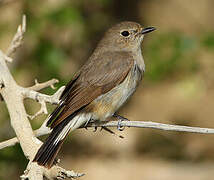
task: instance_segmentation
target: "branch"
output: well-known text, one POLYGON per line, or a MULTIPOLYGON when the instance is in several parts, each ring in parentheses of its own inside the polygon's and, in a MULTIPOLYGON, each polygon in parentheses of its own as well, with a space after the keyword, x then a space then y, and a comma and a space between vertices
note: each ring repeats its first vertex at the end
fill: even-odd
POLYGON ((46 178, 51 180, 56 179, 62 180, 68 178, 72 179, 74 178, 78 178, 85 175, 86 174, 81 173, 77 173, 73 171, 68 171, 64 169, 57 165, 55 165, 50 169, 44 168, 46 167, 39 166, 36 162, 32 162, 27 168, 24 172, 24 174, 20 176, 21 180, 27 180, 31 179, 34 180, 43 179, 43 177, 44 173, 46 178))
POLYGON ((66 86, 63 86, 59 88, 56 93, 53 94, 55 95, 48 95, 37 92, 33 90, 31 90, 27 88, 22 88, 22 93, 21 91, 23 98, 30 98, 37 101, 38 102, 44 101, 52 104, 58 104, 58 102, 59 98, 65 87, 66 86))
MULTIPOLYGON (((161 130, 168 131, 186 132, 191 133, 209 134, 214 134, 214 129, 212 128, 204 128, 187 126, 177 125, 166 124, 154 122, 148 121, 123 121, 119 124, 123 127, 128 127, 145 128, 149 128, 161 130)), ((118 125, 118 121, 111 121, 106 123, 104 122, 99 122, 98 124, 94 123, 89 123, 87 127, 117 127, 118 125)))
POLYGON ((44 83, 40 83, 36 80, 38 79, 35 79, 35 85, 31 87, 28 88, 29 90, 40 91, 40 90, 50 86, 52 89, 55 89, 54 84, 58 83, 59 81, 57 79, 53 79, 45 82, 44 83))
POLYGON ((46 103, 45 101, 39 100, 38 101, 40 104, 41 105, 40 110, 39 110, 33 115, 29 115, 28 113, 28 116, 31 120, 38 116, 42 114, 48 114, 46 103))
MULTIPOLYGON (((16 134, 17 138, 16 140, 8 140, 13 143, 18 140, 25 156, 30 160, 27 168, 23 176, 21 176, 22 179, 35 180, 42 180, 44 176, 49 179, 59 179, 77 177, 81 176, 83 174, 73 173, 72 175, 72 171, 68 171, 56 165, 49 169, 47 169, 31 162, 42 143, 39 139, 36 138, 28 118, 23 102, 24 98, 31 98, 37 101, 42 104, 41 109, 42 109, 38 114, 42 112, 47 112, 45 103, 48 102, 53 104, 57 104, 60 95, 64 88, 65 87, 61 87, 55 94, 51 96, 36 92, 35 90, 39 90, 50 85, 52 85, 57 81, 55 80, 40 84, 36 82, 36 85, 30 88, 24 88, 18 85, 12 76, 6 63, 7 61, 12 62, 12 58, 8 57, 22 44, 23 35, 26 29, 26 19, 23 15, 22 25, 19 26, 16 35, 15 35, 7 52, 7 54, 5 54, 0 51, 0 94, 3 98, 5 103, 7 106, 10 117, 10 123, 16 134)), ((43 133, 42 128, 39 133, 43 133)), ((3 143, 4 147, 7 143, 3 143)))
POLYGON ((58 101, 61 94, 65 87, 63 86, 59 89, 58 90, 54 95, 48 96, 30 89, 35 89, 39 90, 47 87, 48 86, 54 86, 52 85, 58 81, 59 80, 53 79, 51 80, 40 84, 38 83, 30 88, 26 89, 27 88, 23 88, 23 97, 26 98, 30 98, 35 100, 41 104, 40 110, 36 113, 33 115, 29 115, 27 116, 31 119, 33 119, 39 115, 45 113, 43 114, 48 114, 47 108, 46 106, 46 102, 48 102, 52 104, 58 104, 58 101))
MULTIPOLYGON (((119 123, 122 127, 126 127, 145 128, 149 128, 167 131, 187 132, 190 133, 210 134, 214 134, 214 129, 210 128, 191 127, 189 126, 173 125, 160 123, 148 121, 123 121, 119 123)), ((80 127, 82 128, 95 127, 117 127, 118 125, 118 121, 110 121, 108 122, 96 122, 88 123, 88 125, 84 127, 80 127)), ((49 128, 45 126, 48 118, 46 120, 40 128, 34 131, 35 136, 38 137, 48 134, 51 132, 50 128, 49 128)), ((0 143, 0 149, 4 149, 3 148, 12 146, 18 143, 18 139, 15 137, 11 139, 0 143)))
MULTIPOLYGON (((39 137, 50 133, 51 132, 50 128, 47 127, 46 124, 48 120, 48 117, 43 123, 40 128, 34 131, 34 135, 37 137, 39 137)), ((0 149, 2 149, 6 147, 14 146, 16 143, 19 143, 19 141, 17 137, 15 137, 13 138, 0 143, 0 149)))
MULTIPOLYGON (((23 36, 26 30, 26 17, 27 16, 23 15, 22 20, 22 24, 18 26, 17 32, 16 33, 13 38, 13 40, 12 40, 10 45, 7 51, 6 55, 9 57, 14 53, 17 49, 18 48, 22 45, 23 40, 23 36)), ((12 62, 12 60, 11 58, 9 62, 12 62)))

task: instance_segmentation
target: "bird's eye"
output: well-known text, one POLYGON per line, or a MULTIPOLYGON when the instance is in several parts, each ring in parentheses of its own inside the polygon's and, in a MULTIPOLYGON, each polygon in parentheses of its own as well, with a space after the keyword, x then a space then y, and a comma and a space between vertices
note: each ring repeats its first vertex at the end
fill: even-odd
POLYGON ((121 35, 126 37, 129 36, 130 33, 128 31, 124 31, 120 33, 122 34, 121 35))

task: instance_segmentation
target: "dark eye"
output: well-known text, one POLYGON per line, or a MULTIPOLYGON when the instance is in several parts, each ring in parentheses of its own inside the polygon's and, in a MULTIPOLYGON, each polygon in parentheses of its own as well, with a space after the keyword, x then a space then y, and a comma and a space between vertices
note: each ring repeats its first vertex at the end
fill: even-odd
POLYGON ((120 33, 122 34, 122 35, 126 37, 129 36, 130 33, 128 31, 124 31, 120 33))

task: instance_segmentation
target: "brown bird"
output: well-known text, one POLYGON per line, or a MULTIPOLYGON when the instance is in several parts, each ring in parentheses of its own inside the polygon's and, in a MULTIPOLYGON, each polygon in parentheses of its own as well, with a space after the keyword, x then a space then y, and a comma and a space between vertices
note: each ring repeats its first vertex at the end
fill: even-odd
POLYGON ((93 120, 105 121, 108 117, 115 116, 122 120, 121 116, 116 115, 115 113, 127 100, 135 91, 142 77, 145 70, 145 66, 141 51, 141 45, 144 35, 145 34, 155 30, 154 27, 143 28, 140 24, 133 22, 123 22, 114 26, 107 31, 95 50, 88 60, 75 75, 73 79, 68 83, 60 98, 60 102, 59 104, 49 117, 47 125, 52 128, 52 132, 38 151, 33 161, 37 162, 40 165, 50 168, 53 164, 54 160, 68 133, 93 120))

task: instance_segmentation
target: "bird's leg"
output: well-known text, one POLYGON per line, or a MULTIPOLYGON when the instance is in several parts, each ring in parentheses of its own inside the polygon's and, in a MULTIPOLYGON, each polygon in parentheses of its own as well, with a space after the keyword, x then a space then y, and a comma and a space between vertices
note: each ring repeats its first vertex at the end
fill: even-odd
POLYGON ((92 132, 96 132, 97 131, 97 127, 94 127, 94 131, 92 132))
POLYGON ((117 128, 119 131, 123 131, 125 128, 126 127, 122 127, 121 124, 122 121, 130 121, 128 119, 116 114, 115 114, 112 116, 118 119, 118 123, 117 128))
MULTIPOLYGON (((90 123, 88 122, 92 123, 90 122, 95 122, 95 120, 94 119, 91 119, 87 120, 87 121, 84 126, 85 129, 88 130, 87 127, 87 125, 90 123)), ((97 128, 98 127, 95 127, 94 132, 96 132, 97 128)))

